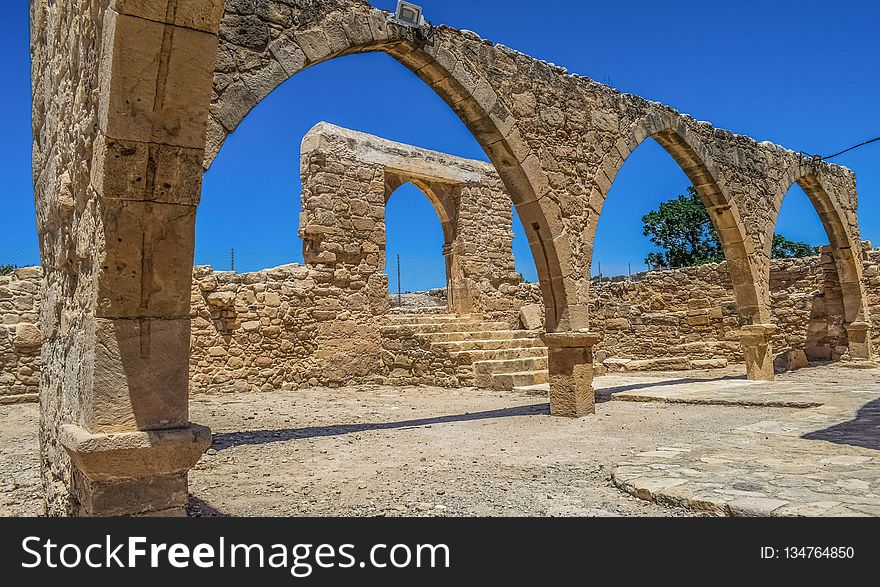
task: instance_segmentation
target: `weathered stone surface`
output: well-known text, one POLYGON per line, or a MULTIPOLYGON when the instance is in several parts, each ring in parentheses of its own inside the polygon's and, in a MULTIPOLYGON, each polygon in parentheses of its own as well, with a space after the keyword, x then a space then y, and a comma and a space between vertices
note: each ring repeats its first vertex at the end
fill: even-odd
POLYGON ((103 88, 99 110, 100 130, 109 138, 198 149, 204 148, 210 94, 209 81, 213 72, 217 49, 217 37, 213 34, 107 10, 104 24, 105 45, 98 84, 103 88))
POLYGON ((174 320, 134 319, 96 319, 96 365, 92 390, 84 399, 84 422, 88 429, 97 432, 114 432, 130 430, 156 430, 184 427, 188 422, 187 402, 190 319, 185 318, 174 320))
POLYGON ((774 368, 777 373, 805 368, 809 366, 809 362, 806 353, 802 350, 789 350, 777 355, 774 361, 774 368))
POLYGON ((28 351, 40 347, 41 343, 41 335, 39 330, 35 325, 27 323, 19 323, 16 327, 13 342, 13 346, 20 351, 28 351))
POLYGON ((876 375, 870 374, 853 378, 842 377, 844 368, 824 366, 782 374, 775 383, 738 380, 694 380, 683 386, 655 375, 642 389, 615 394, 614 398, 641 401, 671 401, 679 403, 723 403, 736 406, 785 406, 803 409, 779 411, 779 417, 692 439, 688 443, 662 447, 634 455, 612 468, 612 479, 616 486, 637 497, 705 514, 737 516, 845 516, 876 515, 880 480, 875 437, 865 433, 875 415, 878 392, 876 375), (630 394, 643 394, 643 400, 638 400, 630 394), (861 393, 852 393, 854 383, 861 393))
MULTIPOLYGON (((42 294, 44 351, 42 447, 49 514, 70 513, 73 476, 68 457, 55 441, 61 423, 81 424, 82 405, 95 378, 95 318, 170 319, 187 317, 198 170, 192 161, 203 148, 208 166, 226 137, 268 92, 305 67, 337 56, 369 50, 386 51, 419 76, 453 108, 488 153, 517 208, 536 258, 549 331, 574 332, 589 327, 589 276, 595 231, 605 197, 626 157, 645 139, 652 136, 683 167, 709 209, 724 246, 741 326, 771 324, 768 281, 770 244, 782 198, 795 181, 809 194, 829 232, 830 250, 838 269, 845 324, 868 322, 854 174, 846 169, 712 127, 659 104, 611 88, 462 31, 440 26, 426 46, 413 30, 387 23, 384 13, 359 0, 268 0, 259 2, 78 0, 72 2, 31 2, 34 155, 33 164, 38 223, 46 283, 42 294), (129 158, 132 169, 95 143, 102 138, 152 145, 129 158), (155 175, 149 160, 143 178, 142 152, 155 153, 155 175), (156 144, 188 150, 166 156, 156 144)), ((368 283, 368 303, 351 303, 379 315, 386 308, 382 281, 373 276, 384 264, 378 253, 334 244, 315 252, 309 262, 343 265, 314 271, 320 288, 348 288, 355 283, 368 283)), ((751 374, 772 375, 771 340, 745 348, 751 374)), ((313 307, 317 319, 355 319, 347 305, 313 307)), ((872 356, 868 331, 852 350, 860 359, 872 356)), ((712 324, 711 313, 682 318, 693 329, 712 324)), ((333 228, 339 217, 323 212, 317 224, 333 228)), ((499 290, 512 275, 495 275, 487 280, 499 290)), ((369 199, 384 193, 376 181, 370 179, 369 199)), ((357 219, 357 230, 368 231, 370 213, 357 219)), ((462 299, 462 289, 449 298, 462 299)))
POLYGON ((527 330, 541 330, 544 326, 543 304, 525 304, 520 309, 519 320, 522 327, 527 330))

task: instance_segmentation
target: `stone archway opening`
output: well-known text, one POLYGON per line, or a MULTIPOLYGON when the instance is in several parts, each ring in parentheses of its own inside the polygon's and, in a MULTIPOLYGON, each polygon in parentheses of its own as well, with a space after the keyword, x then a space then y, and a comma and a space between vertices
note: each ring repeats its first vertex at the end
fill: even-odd
POLYGON ((707 199, 697 192, 689 176, 669 152, 658 140, 647 137, 624 161, 606 195, 596 227, 590 278, 590 312, 592 329, 603 336, 595 349, 595 361, 598 372, 630 372, 716 369, 743 363, 742 346, 733 338, 740 326, 736 297, 718 234, 708 212, 707 199))
POLYGON ((854 240, 822 179, 816 174, 808 172, 787 183, 789 188, 774 199, 773 236, 769 243, 769 256, 775 259, 786 254, 792 254, 792 245, 785 242, 782 234, 791 223, 785 216, 796 215, 798 229, 811 236, 804 238, 811 244, 818 244, 810 261, 781 260, 772 262, 769 279, 774 322, 779 329, 774 347, 780 351, 776 358, 776 370, 782 371, 804 367, 811 363, 836 361, 842 358, 861 360, 871 358, 873 354, 868 312, 863 288, 861 259, 863 243, 854 240), (804 289, 800 307, 779 308, 777 302, 779 291, 804 289), (824 239, 830 244, 819 244, 824 239))
MULTIPOLYGON (((593 199, 594 214, 588 228, 591 239, 595 238, 598 223, 610 190, 627 159, 649 138, 654 140, 677 164, 693 188, 694 192, 708 213, 715 236, 724 258, 723 269, 717 281, 729 288, 727 305, 717 306, 696 286, 694 300, 686 299, 685 320, 675 319, 676 330, 708 330, 730 331, 722 336, 724 350, 709 348, 698 342, 698 337, 685 334, 675 346, 679 352, 695 352, 686 345, 696 342, 702 356, 696 361, 708 361, 697 365, 709 366, 726 361, 725 354, 736 360, 744 358, 747 375, 750 379, 773 380, 773 365, 770 341, 774 328, 769 322, 767 304, 757 284, 754 245, 745 235, 745 228, 736 204, 726 197, 716 178, 718 173, 705 148, 697 137, 685 127, 656 117, 648 121, 630 137, 626 147, 615 150, 606 162, 604 176, 598 179, 593 199)), ((692 365, 691 359, 671 358, 670 364, 692 365)), ((664 325, 667 330, 672 323, 664 325)))
POLYGON ((390 308, 394 310, 417 309, 428 309, 455 312, 457 298, 456 284, 461 280, 461 268, 454 255, 454 228, 441 200, 430 196, 437 192, 420 187, 413 181, 407 181, 395 187, 401 179, 392 175, 386 175, 389 192, 385 207, 385 272, 388 277, 390 308))

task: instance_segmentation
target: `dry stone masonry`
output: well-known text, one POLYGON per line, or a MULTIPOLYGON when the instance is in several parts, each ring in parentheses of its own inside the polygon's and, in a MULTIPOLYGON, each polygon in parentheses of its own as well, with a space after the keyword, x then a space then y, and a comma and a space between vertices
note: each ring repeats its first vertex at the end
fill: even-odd
POLYGON ((39 292, 42 270, 32 267, 19 269, 6 276, 0 276, 0 404, 36 401, 39 389, 40 372, 40 351, 42 339, 39 327, 39 292))
POLYGON ((447 295, 449 310, 456 313, 508 313, 518 311, 517 296, 522 278, 515 270, 512 248, 512 202, 491 165, 397 143, 321 122, 308 133, 302 143, 301 164, 303 189, 300 228, 306 263, 334 272, 334 285, 363 293, 375 315, 387 312, 387 279, 383 274, 385 267, 385 205, 396 189, 407 182, 417 186, 433 205, 439 217, 445 240, 442 252, 445 258, 448 278, 447 295))
MULTIPOLYGON (((345 308, 345 291, 328 285, 331 276, 304 265, 289 265, 252 273, 215 272, 209 267, 193 268, 190 393, 235 393, 366 383, 451 387, 476 386, 504 389, 547 382, 547 350, 538 335, 545 329, 540 304, 524 304, 519 312, 495 313, 493 319, 471 314, 457 315, 434 309, 373 315, 368 309, 345 308)), ((592 284, 590 303, 594 331, 599 335, 593 362, 599 371, 639 371, 719 368, 745 361, 736 336, 737 322, 733 290, 727 268, 723 263, 634 275, 633 280, 608 280, 592 284)), ((777 328, 772 341, 779 369, 791 369, 789 353, 803 353, 800 363, 846 359, 848 351, 840 288, 832 260, 825 247, 819 257, 774 260, 771 265, 771 311, 777 328)), ((0 404, 37 400, 40 337, 37 302, 41 280, 40 268, 23 268, 0 280, 0 304, 3 320, 0 342, 0 404)), ((871 320, 880 320, 880 249, 865 248, 864 266, 871 320)), ((535 303, 541 298, 537 284, 521 284, 517 296, 533 295, 535 303)), ((880 346, 880 332, 874 331, 873 343, 880 346)))
MULTIPOLYGON (((624 160, 645 139, 652 136, 676 159, 702 196, 723 242, 738 313, 739 336, 750 378, 772 379, 772 316, 770 310, 770 248, 776 218, 787 189, 797 181, 811 199, 826 228, 839 278, 850 357, 872 357, 854 173, 783 148, 717 129, 660 104, 626 94, 464 31, 437 26, 429 41, 413 30, 388 22, 388 14, 361 0, 77 0, 54 2, 30 2, 33 95, 34 183, 44 280, 41 297, 41 350, 42 466, 49 515, 181 514, 186 496, 186 474, 210 441, 208 429, 189 422, 187 408, 194 222, 203 175, 228 135, 268 93, 303 69, 339 56, 370 51, 385 52, 428 84, 461 118, 487 153, 523 221, 538 270, 546 318, 551 414, 578 416, 592 412, 592 346, 599 338, 590 332, 589 275, 595 231, 607 192, 624 160)), ((324 256, 324 271, 358 283, 350 269, 361 253, 343 250, 343 259, 324 256)))

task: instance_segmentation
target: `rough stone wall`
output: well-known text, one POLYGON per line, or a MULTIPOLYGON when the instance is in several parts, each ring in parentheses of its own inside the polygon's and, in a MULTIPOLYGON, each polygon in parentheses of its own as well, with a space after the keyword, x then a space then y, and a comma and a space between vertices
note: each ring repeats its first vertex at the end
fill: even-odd
MULTIPOLYGON (((622 366, 624 361, 637 360, 636 364, 627 363, 627 368, 678 368, 719 366, 724 361, 739 363, 743 361, 742 349, 735 334, 740 325, 729 270, 724 263, 682 269, 651 272, 635 276, 635 281, 607 281, 593 284, 591 291, 591 310, 594 328, 603 336, 596 348, 596 358, 599 363, 610 359, 609 367, 622 366)), ((774 353, 790 350, 804 350, 811 360, 835 360, 846 354, 847 336, 844 327, 843 303, 837 269, 828 247, 824 247, 820 256, 801 259, 776 260, 771 264, 770 281, 772 323, 779 328, 773 336, 774 353)), ((875 320, 880 313, 880 300, 877 293, 880 286, 880 250, 872 249, 865 252, 864 266, 869 295, 869 308, 875 320)), ((880 342, 877 332, 873 341, 880 342)))
POLYGON ((515 271, 512 249, 512 201, 491 164, 456 157, 391 141, 320 122, 303 139, 301 168, 303 188, 300 232, 304 245, 304 259, 307 264, 321 264, 333 269, 340 284, 358 289, 366 286, 376 314, 384 313, 387 281, 382 273, 386 267, 385 204, 400 185, 410 182, 422 191, 437 211, 445 239, 442 253, 446 258, 450 310, 459 313, 507 314, 512 317, 518 312, 521 276, 515 271))
POLYGON ((41 268, 36 267, 19 269, 6 276, 0 276, 0 404, 28 401, 37 401, 39 389, 41 336, 39 328, 39 308, 40 300, 39 289, 42 278, 41 268))
MULTIPOLYGON (((880 324, 880 248, 872 248, 864 251, 864 271, 863 275, 865 283, 866 295, 866 303, 871 322, 874 325, 880 324)), ((872 332, 874 348, 880 348, 880 329, 873 327, 872 332)))
POLYGON ((383 374, 379 328, 362 288, 342 287, 334 271, 321 266, 288 265, 254 273, 213 272, 210 267, 195 267, 192 295, 192 352, 190 366, 191 392, 240 391, 262 391, 320 385, 333 386, 353 380, 370 381, 380 380, 383 374))
POLYGON ((518 302, 522 297, 519 293, 522 277, 515 269, 515 261, 512 251, 513 232, 512 227, 512 202, 491 166, 483 183, 467 183, 461 187, 455 238, 453 245, 456 262, 460 265, 460 270, 453 273, 452 279, 460 280, 459 288, 469 292, 471 307, 462 309, 487 315, 500 314, 514 316, 519 308, 518 302))
MULTIPOLYGON (((472 373, 446 354, 431 352, 403 330, 382 334, 383 317, 374 315, 360 293, 334 285, 334 274, 323 268, 289 265, 253 273, 213 272, 210 267, 194 267, 192 290, 192 352, 189 364, 192 393, 261 391, 316 386, 335 386, 354 381, 451 386, 472 384, 472 373)), ((739 325, 729 273, 723 263, 636 275, 637 280, 594 283, 591 292, 595 329, 603 336, 594 353, 598 362, 638 361, 628 368, 659 369, 718 366, 744 360, 734 334, 739 325)), ((846 333, 841 327, 841 297, 835 267, 826 250, 820 257, 773 261, 771 275, 773 318, 778 328, 773 341, 776 352, 805 349, 814 361, 837 358, 845 352, 846 333)), ((4 324, 0 329, 0 381, 16 379, 13 385, 0 385, 0 398, 34 392, 40 364, 34 350, 16 348, 14 341, 18 332, 32 344, 39 343, 39 333, 24 325, 37 323, 35 303, 41 280, 39 268, 23 268, 14 275, 0 278, 0 311, 4 324)), ((868 249, 864 261, 870 313, 875 321, 880 320, 880 249, 868 249)), ((516 294, 538 296, 537 284, 523 284, 516 294)), ((880 344, 880 333, 874 332, 874 344, 880 344)))

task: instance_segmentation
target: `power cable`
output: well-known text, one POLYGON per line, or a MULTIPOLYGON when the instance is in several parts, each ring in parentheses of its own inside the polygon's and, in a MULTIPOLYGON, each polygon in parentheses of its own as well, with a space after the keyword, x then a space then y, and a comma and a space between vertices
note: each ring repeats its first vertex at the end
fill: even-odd
POLYGON ((875 142, 880 141, 880 137, 877 137, 861 143, 829 156, 819 156, 820 159, 825 160, 831 159, 855 149, 875 142))

